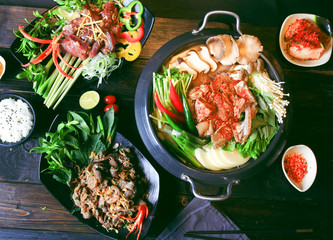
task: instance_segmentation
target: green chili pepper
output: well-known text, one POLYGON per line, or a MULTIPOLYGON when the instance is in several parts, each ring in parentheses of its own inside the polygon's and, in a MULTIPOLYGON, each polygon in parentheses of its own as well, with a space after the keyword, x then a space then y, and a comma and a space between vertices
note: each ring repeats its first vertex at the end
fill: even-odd
POLYGON ((165 111, 164 115, 167 121, 171 126, 171 127, 177 131, 181 132, 184 130, 168 115, 165 111))
POLYGON ((134 31, 138 29, 141 25, 142 21, 142 16, 144 9, 144 8, 142 4, 139 0, 134 0, 136 1, 132 1, 128 6, 120 8, 118 15, 119 17, 120 22, 124 23, 128 31, 134 31), (139 12, 135 12, 131 10, 133 9, 136 4, 138 4, 140 8, 139 12), (134 26, 132 26, 132 20, 131 16, 133 15, 137 21, 135 25, 134 23, 134 26), (124 16, 122 15, 123 13, 124 15, 124 16))
POLYGON ((198 132, 196 127, 196 123, 193 117, 190 109, 186 98, 184 94, 182 94, 182 100, 184 111, 186 121, 188 129, 190 130, 190 132, 196 136, 198 136, 198 132))

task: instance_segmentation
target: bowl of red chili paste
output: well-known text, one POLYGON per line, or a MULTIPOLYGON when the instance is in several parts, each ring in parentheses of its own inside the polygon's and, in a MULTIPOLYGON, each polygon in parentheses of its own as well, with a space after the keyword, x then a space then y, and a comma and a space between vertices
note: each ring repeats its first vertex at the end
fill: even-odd
POLYGON ((285 58, 290 62, 296 65, 306 67, 311 67, 318 66, 324 64, 329 61, 332 51, 333 40, 329 36, 322 32, 315 22, 315 15, 311 14, 292 14, 285 19, 281 27, 279 40, 281 51, 285 58))
POLYGON ((303 192, 307 191, 312 185, 316 177, 317 170, 317 166, 316 159, 314 154, 310 148, 304 145, 297 145, 291 147, 287 149, 283 156, 282 161, 282 168, 285 175, 288 180, 298 191, 303 192))

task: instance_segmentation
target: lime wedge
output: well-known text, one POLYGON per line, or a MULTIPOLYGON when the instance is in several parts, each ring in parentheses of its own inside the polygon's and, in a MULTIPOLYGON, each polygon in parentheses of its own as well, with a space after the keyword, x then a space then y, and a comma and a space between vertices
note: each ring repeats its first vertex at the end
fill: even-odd
POLYGON ((99 94, 95 91, 91 90, 93 91, 88 91, 82 94, 79 100, 79 103, 82 108, 86 110, 89 110, 94 108, 95 107, 96 107, 100 100, 100 98, 99 94))

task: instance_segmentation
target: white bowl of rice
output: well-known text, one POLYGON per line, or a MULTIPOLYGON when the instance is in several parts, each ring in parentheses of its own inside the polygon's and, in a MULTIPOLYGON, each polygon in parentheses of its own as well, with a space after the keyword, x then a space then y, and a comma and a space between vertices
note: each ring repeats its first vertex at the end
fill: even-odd
POLYGON ((15 146, 20 144, 27 140, 31 134, 34 128, 35 124, 35 113, 31 105, 27 100, 20 96, 12 94, 1 94, 0 97, 0 146, 15 146))

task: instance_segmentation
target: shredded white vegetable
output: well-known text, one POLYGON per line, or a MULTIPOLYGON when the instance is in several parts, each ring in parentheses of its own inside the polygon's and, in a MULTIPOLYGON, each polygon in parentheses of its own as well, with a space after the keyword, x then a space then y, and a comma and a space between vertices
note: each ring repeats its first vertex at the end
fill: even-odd
POLYGON ((285 94, 281 85, 284 82, 277 82, 273 80, 272 81, 266 73, 262 74, 253 74, 251 77, 253 85, 262 93, 266 93, 272 96, 273 100, 271 104, 268 104, 270 108, 274 111, 278 119, 278 123, 283 123, 283 119, 286 115, 286 106, 288 106, 289 102, 288 100, 284 100, 283 97, 285 96, 289 96, 289 94, 285 94))
POLYGON ((106 55, 100 52, 95 56, 95 57, 91 59, 91 61, 84 65, 83 68, 83 77, 89 80, 93 78, 94 77, 98 77, 98 81, 97 88, 102 82, 103 78, 104 78, 108 77, 111 73, 113 71, 119 67, 121 62, 121 60, 117 58, 116 58, 114 54, 108 54, 106 55))

